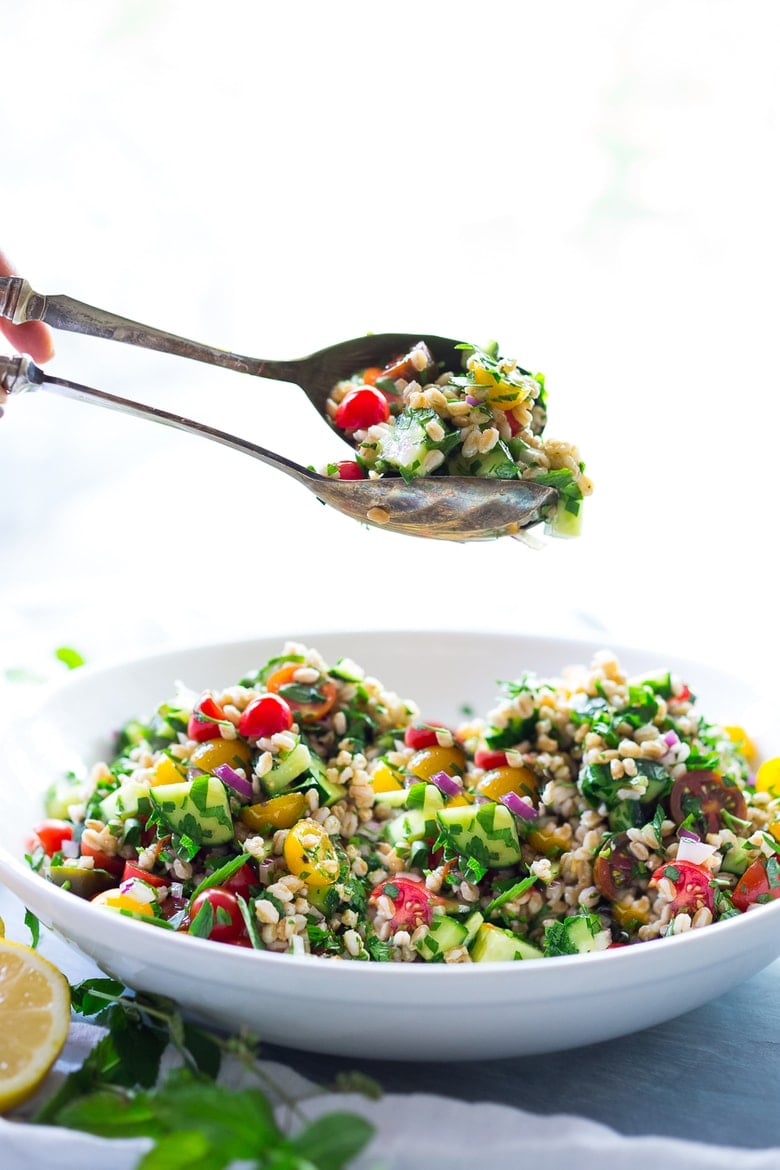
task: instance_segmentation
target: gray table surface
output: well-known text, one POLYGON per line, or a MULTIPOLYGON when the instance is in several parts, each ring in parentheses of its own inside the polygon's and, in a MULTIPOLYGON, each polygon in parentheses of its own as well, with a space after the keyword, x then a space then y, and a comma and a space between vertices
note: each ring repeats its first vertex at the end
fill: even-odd
POLYGON ((313 1080, 321 1081, 342 1071, 357 1069, 371 1076, 388 1092, 433 1092, 467 1100, 502 1103, 542 1114, 565 1112, 587 1117, 627 1135, 660 1135, 742 1148, 780 1147, 780 964, 780 960, 728 993, 669 1022, 625 1037, 564 1052, 520 1058, 446 1063, 407 1063, 328 1057, 265 1046, 267 1057, 282 1060, 313 1080))

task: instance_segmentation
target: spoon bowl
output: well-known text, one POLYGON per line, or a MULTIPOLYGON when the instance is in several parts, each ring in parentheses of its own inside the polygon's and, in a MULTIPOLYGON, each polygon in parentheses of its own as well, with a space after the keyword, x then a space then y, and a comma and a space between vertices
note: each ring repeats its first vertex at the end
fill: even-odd
POLYGON ((188 418, 48 374, 26 357, 0 357, 0 389, 11 395, 43 388, 61 395, 156 422, 209 439, 253 457, 295 479, 323 503, 364 524, 407 535, 460 542, 491 539, 503 535, 517 536, 525 529, 539 523, 557 505, 558 493, 552 488, 527 480, 440 476, 423 476, 407 484, 402 478, 344 480, 323 476, 252 442, 188 418))
POLYGON ((261 378, 295 384, 301 388, 319 414, 342 439, 349 441, 343 432, 335 428, 327 409, 327 401, 335 384, 370 366, 384 367, 393 356, 405 353, 422 340, 446 370, 459 368, 462 358, 461 341, 429 334, 389 333, 370 334, 332 345, 301 358, 286 360, 261 359, 237 354, 150 327, 62 295, 45 295, 35 292, 24 278, 0 276, 0 315, 16 324, 39 320, 53 328, 98 337, 204 362, 261 378))

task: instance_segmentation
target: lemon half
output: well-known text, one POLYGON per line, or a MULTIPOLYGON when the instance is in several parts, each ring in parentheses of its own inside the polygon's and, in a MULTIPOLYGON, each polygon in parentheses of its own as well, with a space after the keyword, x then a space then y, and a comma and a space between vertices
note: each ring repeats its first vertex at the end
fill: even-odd
POLYGON ((32 1095, 42 1082, 64 1046, 70 1025, 70 989, 67 979, 56 967, 30 947, 0 937, 0 1113, 7 1112, 32 1095))

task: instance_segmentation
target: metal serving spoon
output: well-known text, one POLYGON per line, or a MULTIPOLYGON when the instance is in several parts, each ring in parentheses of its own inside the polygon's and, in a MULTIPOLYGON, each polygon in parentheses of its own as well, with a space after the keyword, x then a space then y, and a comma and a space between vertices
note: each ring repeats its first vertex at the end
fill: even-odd
POLYGON ((250 456, 291 476, 324 503, 362 523, 408 535, 462 542, 514 535, 540 522, 557 505, 558 493, 552 488, 521 479, 509 480, 468 477, 432 476, 420 477, 407 484, 402 478, 342 480, 320 475, 249 441, 179 415, 52 376, 25 357, 0 357, 0 387, 10 395, 44 387, 58 394, 144 418, 207 438, 250 456))
MULTIPOLYGON (((181 337, 122 317, 62 295, 47 296, 35 292, 24 278, 0 276, 0 315, 16 324, 38 320, 54 328, 108 339, 196 360, 267 379, 296 384, 302 389, 320 415, 335 429, 325 405, 335 384, 370 366, 384 367, 393 356, 404 354, 421 341, 426 343, 438 362, 442 362, 445 369, 459 369, 463 358, 458 340, 427 334, 389 333, 373 334, 335 344, 302 358, 289 360, 268 360, 240 355, 181 337)), ((350 441, 342 431, 336 431, 343 440, 350 441)))

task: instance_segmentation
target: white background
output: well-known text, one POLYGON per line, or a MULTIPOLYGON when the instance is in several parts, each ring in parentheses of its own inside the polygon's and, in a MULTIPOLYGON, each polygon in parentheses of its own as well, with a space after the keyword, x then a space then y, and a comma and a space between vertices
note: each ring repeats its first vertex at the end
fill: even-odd
MULTIPOLYGON (((64 293, 166 329, 259 357, 294 357, 367 330, 418 330, 488 340, 548 376, 551 435, 577 441, 596 487, 579 541, 550 542, 538 553, 510 540, 470 546, 429 543, 368 530, 326 510, 293 481, 206 442, 40 393, 11 403, 0 429, 0 670, 37 667, 62 643, 74 644, 91 662, 160 643, 374 625, 582 631, 648 646, 655 659, 665 647, 723 664, 771 671, 777 650, 776 532, 778 173, 778 83, 774 0, 493 2, 294 3, 5 0, 0 21, 0 241, 39 292, 64 293)), ((307 465, 339 456, 340 446, 297 389, 101 341, 58 333, 52 372, 185 413, 247 436, 307 465)))

